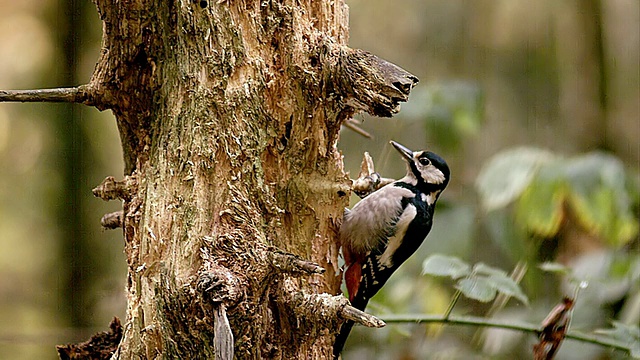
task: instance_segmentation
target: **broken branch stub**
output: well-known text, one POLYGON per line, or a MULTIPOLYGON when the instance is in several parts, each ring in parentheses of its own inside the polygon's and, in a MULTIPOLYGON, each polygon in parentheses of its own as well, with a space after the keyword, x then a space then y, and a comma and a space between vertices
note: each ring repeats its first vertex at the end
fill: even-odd
MULTIPOLYGON (((383 117, 390 117, 398 112, 400 108, 399 102, 407 102, 411 89, 419 82, 418 78, 398 66, 360 49, 354 49, 329 43, 325 43, 320 50, 320 58, 329 65, 328 69, 325 73, 325 82, 332 85, 327 87, 329 91, 334 91, 343 98, 345 104, 357 110, 365 111, 371 115, 383 117)), ((327 94, 331 96, 335 94, 327 94)))
POLYGON ((124 210, 114 212, 105 214, 101 219, 101 226, 106 229, 112 230, 118 228, 123 228, 124 210))
POLYGON ((373 160, 367 151, 366 153, 365 151, 361 165, 361 170, 357 179, 353 180, 352 189, 356 195, 358 195, 361 199, 384 186, 394 181, 393 179, 383 178, 375 171, 373 160))
POLYGON ((197 282, 197 287, 206 301, 216 304, 223 303, 230 305, 234 304, 240 299, 241 291, 240 282, 234 274, 226 268, 216 265, 211 265, 209 269, 200 271, 200 272, 197 282))
POLYGON ((93 195, 106 201, 118 199, 127 200, 131 200, 131 195, 137 191, 137 178, 133 175, 131 176, 127 176, 121 181, 117 181, 114 177, 110 176, 106 177, 103 182, 92 190, 93 195))
POLYGON ((386 325, 383 321, 371 315, 352 307, 344 296, 340 295, 331 295, 326 293, 314 294, 310 294, 296 290, 292 285, 292 280, 284 280, 283 287, 285 297, 281 301, 288 306, 296 316, 297 319, 305 319, 305 323, 314 324, 322 328, 330 328, 345 320, 350 320, 368 327, 374 327, 379 328, 386 325))
POLYGON ((387 325, 383 320, 376 317, 347 304, 342 310, 340 314, 344 319, 353 321, 367 327, 377 328, 381 328, 387 325))

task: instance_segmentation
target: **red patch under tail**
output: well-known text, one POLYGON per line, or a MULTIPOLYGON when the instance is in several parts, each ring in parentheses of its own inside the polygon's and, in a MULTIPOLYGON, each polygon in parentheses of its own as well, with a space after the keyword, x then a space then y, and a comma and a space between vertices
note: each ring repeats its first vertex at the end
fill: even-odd
POLYGON ((349 295, 349 300, 352 301, 355 296, 359 286, 361 280, 362 274, 362 264, 359 262, 351 263, 345 273, 345 280, 347 288, 349 295))

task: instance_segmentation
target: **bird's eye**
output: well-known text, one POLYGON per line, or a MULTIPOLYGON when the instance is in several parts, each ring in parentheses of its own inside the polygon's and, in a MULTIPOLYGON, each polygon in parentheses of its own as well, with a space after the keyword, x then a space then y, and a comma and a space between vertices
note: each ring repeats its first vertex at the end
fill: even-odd
POLYGON ((423 158, 419 158, 419 161, 421 165, 426 166, 430 164, 431 163, 429 159, 424 157, 423 158))

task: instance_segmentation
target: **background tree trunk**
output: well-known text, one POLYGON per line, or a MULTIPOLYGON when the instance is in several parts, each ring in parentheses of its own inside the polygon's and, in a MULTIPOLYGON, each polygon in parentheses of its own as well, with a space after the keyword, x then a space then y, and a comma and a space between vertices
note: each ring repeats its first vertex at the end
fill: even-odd
MULTIPOLYGON (((342 159, 335 147, 341 122, 360 109, 387 117, 396 111, 417 79, 404 71, 369 54, 347 48, 347 7, 340 1, 277 2, 135 1, 96 0, 104 29, 102 53, 91 82, 83 91, 90 104, 115 112, 121 137, 128 177, 117 192, 124 201, 124 237, 129 270, 127 285, 128 307, 123 337, 116 358, 212 358, 225 347, 220 328, 226 308, 238 358, 329 358, 340 319, 326 302, 337 301, 340 283, 335 236, 350 190, 350 183, 342 169, 342 159), (310 275, 292 265, 290 253, 319 264, 327 271, 321 275, 310 275)), ((114 183, 106 181, 102 190, 107 192, 114 183)))

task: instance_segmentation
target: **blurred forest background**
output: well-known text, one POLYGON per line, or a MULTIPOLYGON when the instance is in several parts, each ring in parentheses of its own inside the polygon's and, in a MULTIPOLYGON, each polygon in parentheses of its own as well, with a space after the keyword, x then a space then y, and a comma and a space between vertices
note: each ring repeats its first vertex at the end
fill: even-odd
MULTIPOLYGON (((444 313, 454 291, 451 282, 421 274, 422 263, 429 254, 440 253, 459 257, 469 263, 481 262, 506 270, 525 269, 521 284, 531 303, 527 307, 514 299, 495 311, 487 304, 463 300, 453 312, 539 323, 564 294, 571 295, 575 286, 569 278, 589 280, 589 287, 580 294, 571 327, 586 330, 609 327, 611 318, 631 325, 638 322, 640 310, 638 239, 640 136, 640 3, 636 0, 473 0, 349 0, 351 47, 365 49, 412 72, 421 79, 401 113, 393 119, 377 119, 361 114, 354 119, 373 136, 371 140, 344 128, 339 144, 347 168, 355 178, 364 150, 372 153, 377 171, 386 177, 402 177, 405 165, 387 143, 392 139, 414 149, 427 148, 447 158, 454 178, 439 204, 434 228, 426 242, 371 303, 368 311, 380 315, 400 313, 444 313), (559 262, 573 270, 570 276, 542 272, 536 265, 545 261, 559 262)), ((102 231, 99 222, 102 215, 119 209, 119 205, 94 199, 90 190, 110 174, 119 179, 123 173, 122 153, 113 114, 78 105, 0 103, 0 358, 56 359, 54 345, 81 341, 106 328, 113 315, 124 317, 126 268, 120 231, 102 231)), ((88 82, 100 50, 101 24, 94 6, 89 0, 0 0, 0 90, 72 86, 88 82)), ((468 327, 401 324, 378 330, 356 328, 344 354, 347 359, 504 359, 530 358, 533 335, 468 327)), ((624 358, 623 354, 595 346, 568 341, 562 347, 558 359, 624 358)))

